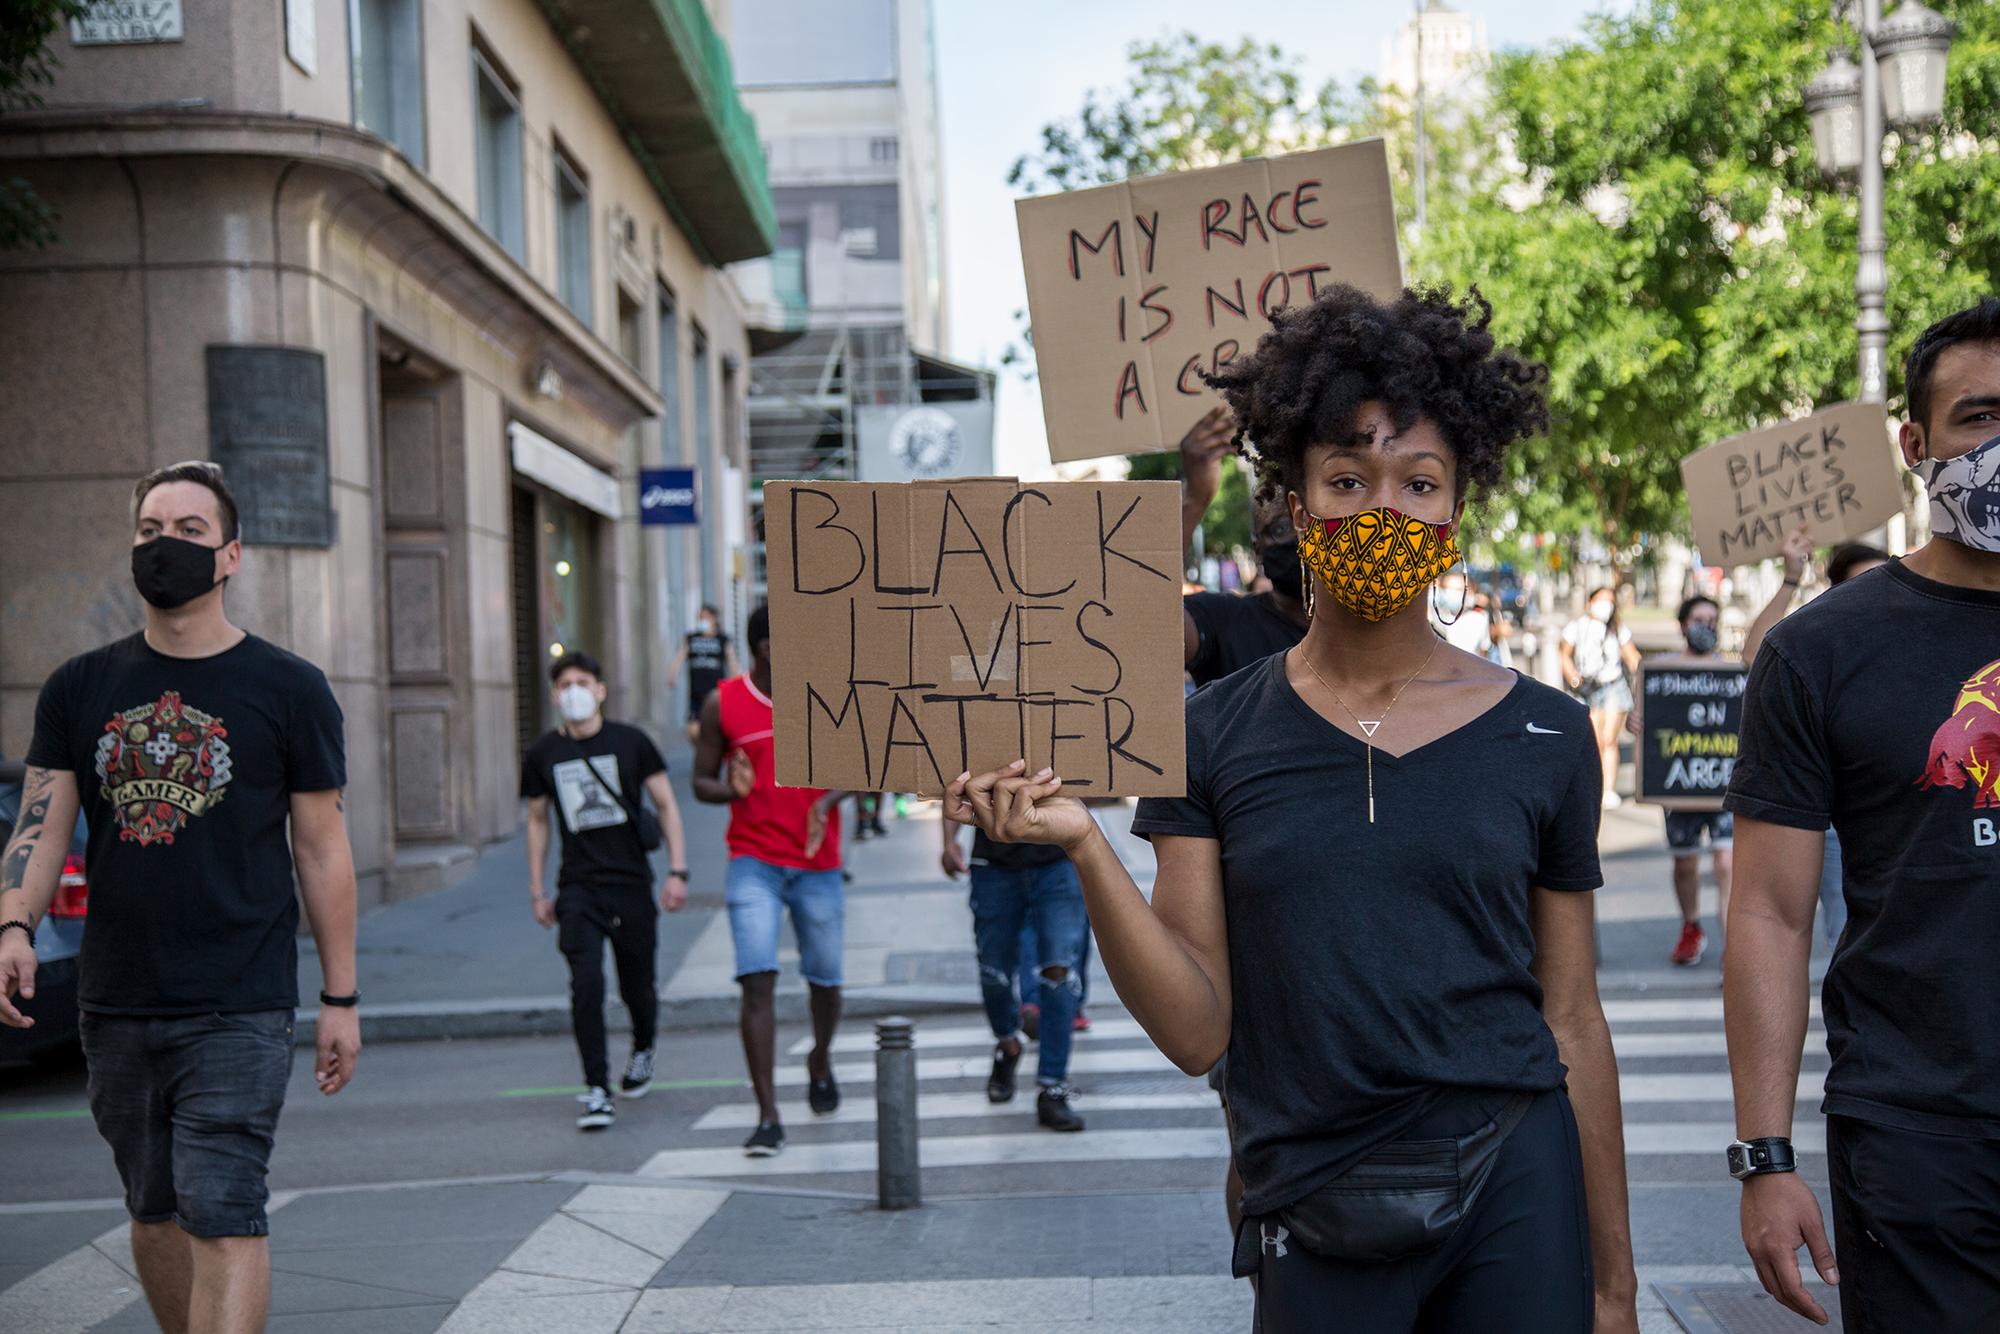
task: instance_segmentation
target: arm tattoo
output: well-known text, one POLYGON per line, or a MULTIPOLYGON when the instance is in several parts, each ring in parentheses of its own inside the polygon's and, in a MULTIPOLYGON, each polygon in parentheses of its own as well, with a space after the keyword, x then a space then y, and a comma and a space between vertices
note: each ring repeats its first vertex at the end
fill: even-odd
POLYGON ((24 773, 20 814, 13 833, 0 860, 0 894, 22 888, 30 862, 42 836, 50 806, 52 782, 48 770, 29 766, 24 773))

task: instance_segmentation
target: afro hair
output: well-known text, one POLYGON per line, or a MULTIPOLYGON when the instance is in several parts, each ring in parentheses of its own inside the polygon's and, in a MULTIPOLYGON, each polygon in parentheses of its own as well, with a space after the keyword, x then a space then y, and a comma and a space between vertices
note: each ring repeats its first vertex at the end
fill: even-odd
POLYGON ((1268 502, 1302 486, 1306 450, 1313 445, 1366 442, 1354 425, 1361 405, 1372 400, 1386 404, 1397 431, 1407 430, 1422 416, 1435 424, 1455 454, 1457 495, 1493 486, 1501 478, 1505 452, 1512 442, 1547 430, 1549 418, 1541 387, 1549 380, 1546 368, 1497 347, 1488 329, 1493 309, 1474 287, 1461 302, 1443 287, 1412 287, 1387 304, 1348 284, 1329 287, 1310 304, 1278 310, 1251 356, 1226 363, 1204 379, 1225 398, 1238 424, 1234 445, 1257 474, 1259 498, 1268 502))

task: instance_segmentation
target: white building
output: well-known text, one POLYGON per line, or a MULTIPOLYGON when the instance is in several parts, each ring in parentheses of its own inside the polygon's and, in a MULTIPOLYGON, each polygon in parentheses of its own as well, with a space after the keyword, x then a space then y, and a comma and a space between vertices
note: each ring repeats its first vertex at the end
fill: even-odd
POLYGON ((1444 5, 1438 0, 1427 0, 1422 9, 1406 18, 1396 34, 1383 42, 1378 77, 1383 88, 1413 97, 1420 85, 1427 102, 1459 101, 1475 90, 1490 64, 1491 54, 1485 19, 1444 5))

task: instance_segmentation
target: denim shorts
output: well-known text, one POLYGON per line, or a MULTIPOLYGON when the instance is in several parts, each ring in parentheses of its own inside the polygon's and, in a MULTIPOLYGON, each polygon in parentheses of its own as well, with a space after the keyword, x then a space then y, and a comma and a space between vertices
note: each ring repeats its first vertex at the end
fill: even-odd
POLYGON ((1690 811, 1670 810, 1665 813, 1665 832, 1669 847, 1677 855, 1690 856, 1698 853, 1705 831, 1710 848, 1716 851, 1730 849, 1733 841, 1733 815, 1727 811, 1690 811))
POLYGON ((294 1059, 293 1011, 271 1010, 167 1017, 81 1014, 80 1035, 88 1066, 88 1099, 98 1131, 112 1148, 131 1218, 145 1224, 173 1222, 190 1235, 207 1238, 268 1235, 266 1170, 294 1059))
POLYGON ((780 970, 778 955, 783 914, 789 909, 800 958, 800 973, 812 985, 834 987, 842 985, 844 909, 844 883, 840 869, 812 871, 776 866, 750 857, 732 857, 727 874, 726 898, 735 953, 737 979, 780 970))

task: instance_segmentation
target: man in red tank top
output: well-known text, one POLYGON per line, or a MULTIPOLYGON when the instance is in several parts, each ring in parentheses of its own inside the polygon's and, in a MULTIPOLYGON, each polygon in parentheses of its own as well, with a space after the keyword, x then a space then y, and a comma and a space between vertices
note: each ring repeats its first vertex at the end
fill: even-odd
POLYGON ((782 917, 789 911, 799 947, 799 970, 808 983, 814 1042, 807 1059, 809 1105, 815 1114, 829 1115, 839 1107, 839 1093, 830 1064, 830 1047, 841 1012, 844 901, 838 804, 848 793, 778 786, 774 770, 772 684, 768 609, 760 606, 749 618, 746 638, 753 662, 749 673, 723 681, 702 705, 692 786, 699 801, 732 806, 727 836, 730 858, 726 895, 742 997, 739 1027, 761 1122, 743 1147, 750 1157, 769 1157, 783 1151, 784 1134, 774 1091, 775 998, 782 917))

